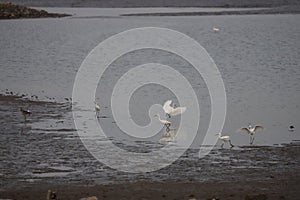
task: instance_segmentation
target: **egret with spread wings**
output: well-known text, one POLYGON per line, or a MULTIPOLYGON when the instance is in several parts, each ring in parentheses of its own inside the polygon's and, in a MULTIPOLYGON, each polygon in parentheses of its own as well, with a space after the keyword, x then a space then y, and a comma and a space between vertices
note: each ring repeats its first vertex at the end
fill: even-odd
POLYGON ((239 131, 246 131, 250 136, 250 144, 253 144, 254 138, 256 131, 260 129, 263 130, 264 130, 264 127, 260 125, 255 125, 257 126, 252 127, 251 123, 248 127, 243 127, 238 130, 239 131))
POLYGON ((167 117, 171 118, 171 117, 179 115, 185 112, 186 111, 186 107, 176 107, 176 108, 172 106, 171 107, 172 101, 170 100, 168 100, 164 103, 163 108, 164 112, 165 112, 167 117))

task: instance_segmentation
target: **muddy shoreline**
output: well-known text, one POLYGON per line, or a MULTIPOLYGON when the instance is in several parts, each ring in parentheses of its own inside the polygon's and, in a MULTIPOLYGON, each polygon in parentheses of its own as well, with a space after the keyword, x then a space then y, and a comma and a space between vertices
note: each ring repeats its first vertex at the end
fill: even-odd
POLYGON ((253 10, 249 9, 249 10, 226 11, 206 12, 174 12, 166 13, 168 12, 162 13, 144 13, 124 14, 120 16, 201 16, 220 15, 261 15, 280 14, 299 14, 300 12, 300 6, 286 6, 288 7, 269 8, 257 10, 253 10))
POLYGON ((58 199, 69 200, 79 199, 84 197, 95 196, 99 199, 133 199, 131 200, 146 199, 213 199, 213 198, 222 200, 225 199, 237 200, 246 199, 254 199, 258 200, 263 199, 284 199, 295 200, 299 198, 300 192, 298 189, 299 178, 290 174, 281 179, 277 179, 266 181, 252 181, 242 180, 238 181, 208 182, 202 182, 204 183, 189 181, 191 182, 139 182, 122 184, 102 185, 90 186, 82 184, 83 185, 71 185, 67 184, 63 185, 50 185, 42 183, 30 188, 17 188, 0 192, 0 198, 21 199, 46 199, 46 195, 48 190, 56 191, 58 199))
POLYGON ((214 148, 210 154, 202 159, 197 158, 198 149, 189 149, 182 157, 166 168, 153 172, 141 174, 130 174, 116 171, 105 166, 93 158, 83 146, 71 124, 66 124, 67 114, 71 112, 69 103, 63 104, 51 102, 34 101, 17 96, 9 96, 0 95, 0 123, 2 128, 0 146, 1 171, 0 176, 0 199, 20 199, 25 200, 46 199, 47 190, 56 191, 59 200, 74 200, 90 196, 95 196, 99 199, 180 199, 230 199, 234 200, 243 199, 298 199, 300 194, 298 187, 300 179, 299 172, 299 164, 300 144, 298 140, 288 144, 282 144, 278 146, 244 146, 227 149, 214 148), (34 114, 25 123, 18 109, 18 106, 30 107, 34 114), (36 126, 43 121, 49 126, 36 126), (43 109, 47 107, 47 112, 43 109))

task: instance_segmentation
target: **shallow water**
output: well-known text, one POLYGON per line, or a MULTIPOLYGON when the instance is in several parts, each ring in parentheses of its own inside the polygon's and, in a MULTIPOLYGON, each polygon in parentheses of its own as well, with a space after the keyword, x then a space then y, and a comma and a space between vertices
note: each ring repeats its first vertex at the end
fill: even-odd
MULTIPOLYGON (((213 177, 223 179, 227 177, 215 176, 220 165, 228 165, 227 170, 242 170, 246 168, 262 168, 266 170, 271 167, 275 170, 284 170, 286 163, 292 163, 286 170, 294 170, 299 160, 292 161, 293 155, 284 158, 285 146, 271 146, 275 144, 289 143, 300 138, 299 130, 300 74, 299 40, 300 32, 300 22, 299 15, 206 16, 200 17, 151 17, 86 18, 77 16, 59 19, 42 19, 0 20, 0 27, 0 70, 0 93, 26 94, 29 99, 35 99, 30 103, 17 99, 1 101, 1 170, 1 185, 31 182, 45 178, 57 177, 74 182, 84 179, 92 182, 107 183, 116 182, 120 176, 122 181, 140 179, 151 180, 180 179, 201 174, 196 180, 205 180, 213 177), (129 175, 108 169, 93 158, 85 149, 77 135, 71 113, 70 102, 75 75, 84 58, 98 43, 115 34, 128 29, 144 26, 153 26, 170 28, 187 34, 204 46, 217 65, 224 81, 227 95, 227 114, 223 133, 231 136, 233 142, 237 147, 231 150, 214 150, 203 163, 198 159, 197 154, 210 117, 210 104, 208 91, 203 80, 186 61, 166 52, 147 50, 127 54, 113 63, 100 81, 97 91, 97 100, 102 105, 100 123, 118 146, 138 152, 153 148, 160 148, 161 144, 156 143, 160 135, 147 141, 138 142, 126 137, 119 137, 122 133, 115 124, 110 108, 110 97, 113 86, 122 74, 133 67, 148 62, 157 62, 171 66, 183 74, 190 82, 200 101, 201 115, 200 128, 192 150, 169 167, 148 175, 129 175), (266 127, 265 131, 257 134, 254 145, 262 148, 244 148, 249 142, 248 135, 234 132, 239 128, 250 123, 260 123, 266 127), (26 108, 29 104, 33 114, 25 125, 18 109, 21 104, 26 108), (221 31, 216 34, 212 32, 212 27, 219 27, 221 31), (292 124, 296 127, 295 131, 289 132, 287 127, 292 124), (169 168, 174 168, 173 172, 169 175, 169 168), (38 95, 38 99, 30 95, 38 95), (46 101, 41 104, 38 100, 46 101)), ((149 123, 148 112, 149 106, 155 103, 163 103, 165 99, 176 98, 165 88, 151 85, 139 89, 134 95, 130 104, 132 118, 140 125, 149 123)), ((292 151, 299 152, 299 147, 290 147, 292 151)), ((97 12, 88 16, 99 16, 97 12)), ((122 12, 116 9, 116 13, 122 12)))

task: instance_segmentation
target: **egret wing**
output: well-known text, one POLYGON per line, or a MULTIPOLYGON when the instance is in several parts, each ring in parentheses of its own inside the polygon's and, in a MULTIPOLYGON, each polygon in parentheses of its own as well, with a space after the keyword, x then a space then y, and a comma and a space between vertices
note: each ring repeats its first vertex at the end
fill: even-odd
POLYGON ((172 116, 176 116, 181 114, 185 112, 186 111, 186 107, 178 107, 174 109, 173 110, 170 114, 172 116))
POLYGON ((254 132, 255 131, 257 131, 259 129, 264 130, 264 127, 260 125, 259 125, 255 126, 254 132))
POLYGON ((250 132, 248 128, 244 127, 241 128, 237 130, 237 132, 242 131, 246 131, 249 135, 250 133, 250 132))
POLYGON ((165 113, 170 114, 172 112, 173 108, 171 106, 172 101, 170 100, 169 100, 165 102, 163 106, 163 111, 164 109, 165 113))

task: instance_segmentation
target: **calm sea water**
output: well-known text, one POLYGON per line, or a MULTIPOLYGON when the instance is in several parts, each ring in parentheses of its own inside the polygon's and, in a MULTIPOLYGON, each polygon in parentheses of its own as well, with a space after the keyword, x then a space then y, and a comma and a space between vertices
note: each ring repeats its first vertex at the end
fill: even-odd
MULTIPOLYGON (((154 17, 118 17, 117 14, 124 12, 117 9, 111 15, 109 9, 103 15, 96 9, 92 9, 86 15, 86 10, 75 9, 76 16, 58 19, 36 19, 0 20, 0 90, 3 95, 8 91, 16 94, 37 95, 45 104, 33 104, 29 107, 36 113, 25 127, 18 111, 19 104, 26 106, 23 101, 3 104, 1 108, 1 140, 4 154, 1 163, 3 169, 2 176, 5 180, 16 175, 31 180, 33 174, 38 174, 38 178, 56 176, 56 171, 62 177, 84 172, 92 176, 96 173, 108 173, 106 182, 112 181, 117 172, 98 166, 97 161, 90 158, 86 161, 81 160, 82 156, 89 156, 77 136, 67 100, 72 96, 73 83, 76 73, 85 57, 98 43, 115 34, 133 28, 149 26, 169 28, 182 32, 195 39, 206 49, 217 65, 224 81, 227 95, 227 115, 223 133, 231 136, 233 143, 240 146, 248 145, 249 139, 248 134, 234 133, 237 129, 250 123, 264 125, 266 129, 256 135, 255 145, 270 145, 288 143, 299 139, 300 115, 300 58, 299 54, 300 15, 270 15, 224 16, 154 17), (53 153, 51 160, 43 161, 50 149, 53 153), (287 131, 290 125, 294 125, 297 129, 293 132, 287 131), (221 29, 219 33, 212 33, 213 26, 221 29), (68 154, 57 152, 69 150, 68 154), (91 168, 84 167, 88 161, 91 168), (57 104, 46 103, 55 101, 57 104), (22 153, 27 152, 24 158, 22 153), (49 171, 49 167, 55 168, 49 171)), ((167 52, 152 50, 143 50, 127 54, 115 61, 105 73, 99 84, 97 91, 97 101, 102 103, 101 115, 106 117, 99 121, 114 140, 121 132, 114 123, 110 107, 110 96, 114 85, 123 73, 135 66, 150 62, 157 62, 174 67, 189 80, 200 101, 201 115, 199 134, 192 146, 196 150, 201 144, 203 134, 207 129, 210 117, 210 104, 208 91, 203 80, 185 60, 167 52)), ((149 105, 156 103, 162 104, 166 99, 175 98, 169 90, 158 86, 150 85, 141 88, 135 93, 130 103, 132 117, 137 124, 144 125, 149 121, 148 113, 149 105)), ((130 140, 123 148, 148 148, 130 140)), ((202 167, 192 163, 193 169, 191 173, 195 172, 202 167)), ((190 162, 197 160, 196 152, 189 157, 190 162)), ((240 168, 248 164, 245 160, 245 165, 241 162, 240 168)), ((64 9, 67 14, 71 9, 64 9)), ((156 145, 156 140, 150 140, 156 145)))

